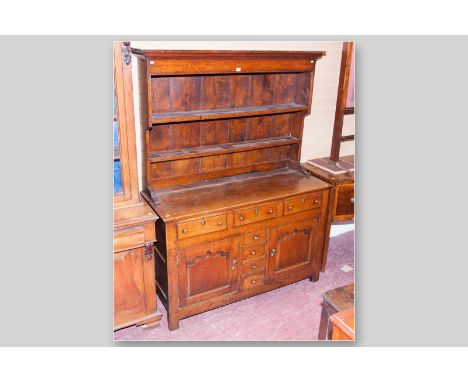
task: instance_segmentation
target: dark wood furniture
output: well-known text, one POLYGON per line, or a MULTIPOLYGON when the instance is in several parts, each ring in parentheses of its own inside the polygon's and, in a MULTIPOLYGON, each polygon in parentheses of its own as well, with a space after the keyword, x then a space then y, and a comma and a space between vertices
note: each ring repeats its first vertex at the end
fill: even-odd
POLYGON ((160 218, 156 223, 157 239, 155 249, 157 292, 168 312, 169 330, 178 329, 180 319, 307 278, 318 280, 329 232, 328 207, 331 185, 302 171, 299 163, 304 118, 310 111, 316 60, 323 56, 324 52, 202 51, 134 51, 139 60, 140 118, 145 135, 146 158, 144 162, 145 188, 143 194, 160 218))
MULTIPOLYGON (((334 222, 348 221, 354 219, 354 171, 349 171, 339 174, 335 174, 323 168, 318 167, 308 162, 302 164, 306 171, 307 171, 314 176, 319 178, 329 183, 334 186, 334 192, 335 196, 332 204, 331 205, 334 222)), ((347 163, 354 164, 354 155, 342 156, 341 160, 347 163)))
MULTIPOLYGON (((354 51, 354 43, 350 42, 344 42, 343 46, 341 66, 337 99, 331 148, 329 157, 310 160, 302 164, 303 168, 309 173, 329 183, 333 186, 332 192, 332 203, 330 203, 332 221, 337 223, 346 222, 354 219, 354 155, 350 155, 342 157, 339 156, 341 144, 343 142, 354 140, 354 135, 344 136, 342 134, 344 114, 354 114, 354 108, 347 108, 346 100, 349 91, 355 91, 348 88, 354 51), (340 168, 348 168, 350 163, 353 171, 342 171, 339 173, 340 168)), ((322 265, 322 271, 325 271, 326 257, 322 265)))
POLYGON ((161 313, 157 312, 156 305, 156 292, 153 247, 156 238, 155 231, 155 223, 158 217, 150 207, 144 201, 140 199, 136 159, 136 142, 134 124, 131 62, 128 59, 130 53, 128 45, 117 42, 114 45, 114 86, 115 103, 114 126, 116 130, 117 140, 114 150, 114 158, 115 170, 121 174, 121 179, 115 177, 114 192, 114 325, 114 330, 133 325, 155 326, 159 324, 161 313), (125 54, 127 58, 126 64, 123 59, 125 54))
POLYGON ((350 308, 354 308, 354 284, 355 283, 333 289, 322 294, 322 308, 318 339, 321 340, 328 340, 332 338, 332 326, 330 322, 330 317, 336 313, 350 308))
MULTIPOLYGON (((322 168, 318 167, 308 162, 302 164, 303 168, 310 174, 327 182, 332 186, 330 193, 330 197, 331 201, 329 205, 330 209, 330 221, 336 223, 345 223, 354 220, 354 171, 346 172, 342 174, 334 174, 322 168)), ((327 242, 326 247, 325 255, 322 260, 322 272, 325 272, 326 266, 326 256, 328 249, 328 244, 327 242)), ((342 160, 350 163, 354 163, 354 155, 342 157, 342 160)))
POLYGON ((355 341, 355 317, 354 306, 337 313, 330 317, 330 321, 332 328, 332 340, 343 341, 355 341))

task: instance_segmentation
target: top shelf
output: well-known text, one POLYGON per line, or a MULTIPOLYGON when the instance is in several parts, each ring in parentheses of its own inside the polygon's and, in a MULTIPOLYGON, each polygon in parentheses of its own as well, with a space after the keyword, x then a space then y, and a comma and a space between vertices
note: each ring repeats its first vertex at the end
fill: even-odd
POLYGON ((232 108, 220 109, 200 110, 177 112, 153 113, 152 116, 152 124, 163 124, 179 122, 199 121, 219 119, 227 118, 244 117, 274 114, 289 113, 309 110, 307 106, 294 103, 289 103, 287 104, 282 104, 248 107, 232 108))

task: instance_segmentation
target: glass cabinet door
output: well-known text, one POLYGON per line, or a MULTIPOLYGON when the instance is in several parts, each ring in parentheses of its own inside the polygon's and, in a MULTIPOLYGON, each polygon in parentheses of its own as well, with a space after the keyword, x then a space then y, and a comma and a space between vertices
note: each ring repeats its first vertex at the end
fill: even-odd
POLYGON ((114 87, 113 100, 113 148, 114 156, 113 154, 114 166, 114 194, 122 194, 123 189, 122 186, 121 160, 120 147, 119 130, 117 114, 117 110, 115 93, 115 89, 114 87))
POLYGON ((114 177, 113 193, 114 199, 114 207, 118 208, 140 202, 136 149, 136 135, 134 121, 134 111, 132 73, 132 67, 131 60, 123 60, 124 49, 127 49, 126 56, 131 55, 128 51, 129 46, 118 42, 114 42, 114 75, 113 98, 113 155, 114 177))

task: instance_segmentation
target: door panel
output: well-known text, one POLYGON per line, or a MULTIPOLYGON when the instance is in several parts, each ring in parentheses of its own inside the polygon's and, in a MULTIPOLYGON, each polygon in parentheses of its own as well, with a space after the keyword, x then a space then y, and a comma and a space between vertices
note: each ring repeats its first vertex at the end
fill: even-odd
POLYGON ((144 248, 136 248, 136 249, 119 252, 114 254, 114 324, 115 326, 126 321, 130 321, 139 317, 153 312, 156 307, 156 299, 154 281, 154 260, 152 256, 148 257, 144 255, 144 248))
POLYGON ((319 256, 318 246, 319 240, 317 227, 319 217, 316 217, 311 220, 282 225, 271 229, 270 251, 268 256, 269 272, 269 279, 283 279, 292 274, 309 271, 309 269, 311 273, 316 262, 316 256, 319 256))
POLYGON ((180 307, 208 300, 226 294, 235 292, 238 288, 238 267, 240 238, 236 237, 209 243, 185 249, 178 250, 179 284, 179 303, 180 307))

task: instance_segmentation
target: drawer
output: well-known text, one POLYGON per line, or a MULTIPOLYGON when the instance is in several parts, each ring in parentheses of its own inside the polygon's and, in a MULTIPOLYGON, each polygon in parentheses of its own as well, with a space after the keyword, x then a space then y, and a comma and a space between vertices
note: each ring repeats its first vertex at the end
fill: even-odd
POLYGON ((277 203, 273 201, 273 203, 264 204, 264 205, 255 206, 235 211, 234 214, 234 226, 240 226, 251 223, 269 219, 274 218, 278 216, 277 203))
POLYGON ((354 214, 354 184, 346 185, 338 185, 336 190, 335 219, 348 219, 353 218, 354 214))
POLYGON ((286 199, 284 203, 284 215, 288 215, 300 212, 317 208, 321 207, 322 203, 322 193, 313 193, 315 194, 307 195, 303 196, 294 198, 286 199))
POLYGON ((243 253, 243 259, 246 260, 250 258, 260 257, 265 255, 265 246, 266 245, 262 244, 261 245, 253 246, 247 247, 249 248, 244 248, 243 253))
POLYGON ((265 257, 263 256, 264 257, 260 257, 247 260, 243 262, 243 274, 248 274, 263 271, 265 270, 265 257))
POLYGON ((218 215, 216 216, 204 217, 188 221, 181 222, 177 224, 178 239, 182 239, 218 231, 225 230, 226 228, 226 215, 218 215))
POLYGON ((118 230, 114 231, 114 252, 117 252, 134 248, 143 246, 145 241, 144 234, 144 226, 137 226, 118 230))
POLYGON ((242 282, 242 289, 248 289, 256 287, 264 284, 264 273, 256 273, 258 274, 253 274, 245 277, 242 282))
POLYGON ((244 246, 250 245, 254 245, 260 243, 264 243, 266 240, 267 235, 266 230, 262 230, 260 231, 250 232, 243 235, 243 240, 244 246))

